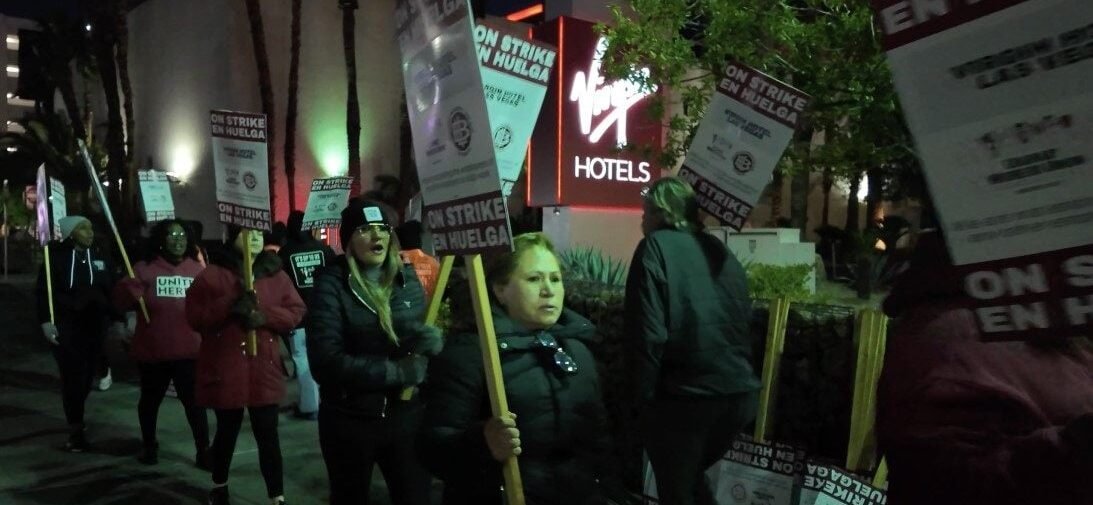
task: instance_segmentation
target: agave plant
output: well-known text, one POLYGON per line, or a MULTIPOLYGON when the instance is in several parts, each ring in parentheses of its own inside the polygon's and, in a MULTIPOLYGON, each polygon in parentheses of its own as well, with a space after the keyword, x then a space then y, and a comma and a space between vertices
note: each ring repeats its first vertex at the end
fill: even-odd
POLYGON ((625 262, 609 257, 596 247, 577 247, 565 251, 559 254, 559 259, 564 273, 570 279, 594 282, 612 286, 624 286, 628 270, 625 262))

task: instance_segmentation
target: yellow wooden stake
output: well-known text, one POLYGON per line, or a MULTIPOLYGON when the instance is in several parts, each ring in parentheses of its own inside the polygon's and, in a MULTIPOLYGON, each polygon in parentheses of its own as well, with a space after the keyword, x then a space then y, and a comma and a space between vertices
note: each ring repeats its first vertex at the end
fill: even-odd
POLYGON ((787 298, 779 298, 770 301, 767 336, 766 341, 766 351, 764 356, 762 374, 762 386, 760 391, 759 402, 754 435, 756 441, 766 441, 773 430, 773 419, 772 410, 776 398, 778 377, 788 321, 790 302, 787 298))
MULTIPOLYGON (((477 324, 492 414, 496 417, 507 415, 509 411, 491 311, 481 255, 476 254, 465 257, 469 275, 473 308, 477 324)), ((507 505, 524 505, 525 502, 517 460, 515 456, 502 463, 506 501, 507 505)))
POLYGON ((882 458, 878 466, 878 468, 874 476, 872 483, 873 487, 878 488, 883 488, 887 485, 888 473, 888 466, 885 458, 882 458))
MULTIPOLYGON (((241 232, 244 236, 243 245, 243 251, 242 272, 245 291, 254 292, 253 265, 253 258, 251 257, 250 236, 255 230, 245 229, 241 232)), ((246 337, 246 351, 248 356, 258 356, 256 329, 247 330, 246 337)))
POLYGON ((55 315, 51 268, 50 257, 50 248, 48 244, 44 246, 44 256, 45 278, 47 293, 47 302, 49 314, 49 319, 51 324, 55 324, 55 315))
MULTIPOLYGON (((425 319, 425 324, 431 325, 435 324, 442 306, 443 296, 446 290, 454 262, 455 256, 444 256, 441 259, 437 282, 434 292, 429 301, 425 319)), ((416 389, 417 388, 412 386, 403 389, 400 398, 403 402, 411 400, 416 389)))
POLYGON ((864 310, 860 314, 856 329, 858 347, 851 417, 851 426, 846 465, 848 470, 862 472, 870 470, 874 465, 876 458, 875 427, 877 385, 882 368, 886 344, 887 318, 877 310, 864 310))

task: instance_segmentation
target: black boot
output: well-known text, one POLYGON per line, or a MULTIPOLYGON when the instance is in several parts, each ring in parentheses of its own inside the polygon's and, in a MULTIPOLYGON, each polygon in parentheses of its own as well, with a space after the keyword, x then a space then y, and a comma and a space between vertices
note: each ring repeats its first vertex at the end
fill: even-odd
POLYGON ((209 493, 207 501, 207 505, 230 505, 230 497, 227 485, 215 487, 209 493))
POLYGON ((207 471, 211 471, 211 452, 209 447, 205 446, 200 446, 196 448, 195 461, 195 466, 200 469, 207 471))
POLYGON ((146 465, 154 465, 158 464, 158 443, 154 443, 150 445, 145 445, 140 456, 139 455, 138 461, 146 465))
POLYGON ((79 426, 73 426, 67 442, 64 447, 64 450, 74 453, 81 453, 89 450, 89 445, 86 438, 86 429, 81 425, 79 426))

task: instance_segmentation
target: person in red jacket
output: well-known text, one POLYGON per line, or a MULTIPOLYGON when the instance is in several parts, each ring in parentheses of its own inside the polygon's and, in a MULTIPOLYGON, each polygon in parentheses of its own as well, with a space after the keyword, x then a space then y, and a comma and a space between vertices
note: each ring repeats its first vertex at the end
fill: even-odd
POLYGON ((149 316, 148 320, 138 314, 136 330, 130 353, 140 369, 141 390, 138 411, 144 449, 140 457, 142 463, 152 465, 158 463, 158 446, 156 434, 158 411, 169 385, 173 382, 192 432, 196 451, 195 462, 198 467, 208 469, 207 452, 209 441, 209 430, 205 410, 194 403, 195 364, 202 338, 190 326, 186 319, 185 304, 186 291, 204 267, 196 261, 196 242, 183 220, 172 219, 159 222, 152 229, 150 235, 151 252, 149 260, 138 262, 134 267, 135 278, 125 278, 116 284, 113 295, 115 306, 121 311, 138 310, 138 300, 142 297, 149 316))
POLYGON ((929 234, 920 241, 910 268, 897 282, 884 305, 887 314, 900 317, 888 339, 885 363, 878 390, 877 431, 879 445, 889 464, 889 505, 1084 505, 1093 501, 1093 346, 1087 338, 1041 342, 983 342, 972 311, 963 307, 961 277, 953 268, 940 235, 929 234))
POLYGON ((217 427, 211 451, 213 487, 209 495, 208 505, 229 504, 228 480, 230 465, 241 426, 244 408, 248 410, 258 450, 259 463, 272 504, 284 504, 282 462, 278 433, 278 406, 285 393, 285 376, 279 353, 279 335, 287 334, 302 320, 306 309, 291 281, 282 270, 277 254, 263 250, 262 232, 229 227, 228 240, 223 251, 210 257, 211 263, 195 280, 187 293, 186 302, 187 319, 193 328, 201 333, 202 341, 197 361, 196 398, 198 404, 215 410, 217 427), (244 241, 249 241, 253 267, 254 291, 244 291, 242 273, 244 241), (257 331, 257 356, 250 356, 244 351, 248 330, 257 331))

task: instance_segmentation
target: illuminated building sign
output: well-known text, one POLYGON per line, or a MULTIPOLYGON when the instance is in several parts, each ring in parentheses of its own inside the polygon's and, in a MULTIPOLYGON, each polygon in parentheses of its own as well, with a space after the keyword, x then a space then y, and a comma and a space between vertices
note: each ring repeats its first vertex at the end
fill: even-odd
POLYGON ((558 80, 551 84, 532 141, 528 178, 528 204, 536 206, 560 205, 592 207, 641 208, 641 191, 659 175, 659 170, 647 159, 635 152, 619 149, 625 145, 660 145, 662 130, 658 123, 650 119, 647 113, 650 92, 640 90, 636 84, 629 81, 607 82, 601 72, 603 52, 607 42, 594 31, 594 23, 563 16, 534 30, 536 38, 556 45, 559 49, 558 80))

